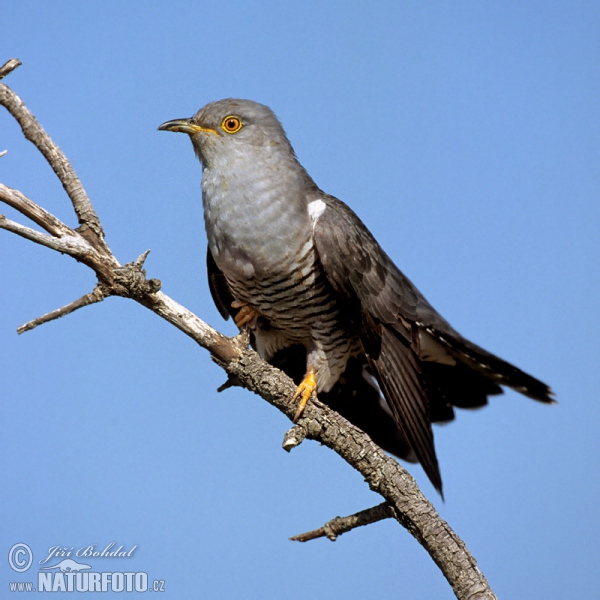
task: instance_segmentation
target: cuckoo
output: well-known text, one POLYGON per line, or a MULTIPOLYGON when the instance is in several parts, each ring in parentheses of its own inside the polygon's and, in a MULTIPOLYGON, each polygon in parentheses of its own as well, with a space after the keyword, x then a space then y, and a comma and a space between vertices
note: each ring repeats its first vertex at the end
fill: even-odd
POLYGON ((298 384, 295 399, 298 403, 297 419, 314 394, 372 437, 382 448, 408 461, 418 461, 437 490, 443 492, 431 423, 453 420, 455 407, 472 408, 486 405, 488 396, 500 394, 504 385, 538 401, 552 403, 552 392, 547 385, 461 336, 430 304, 387 255, 364 224, 346 204, 322 191, 300 164, 279 120, 267 106, 248 100, 228 99, 209 103, 190 118, 170 120, 158 129, 188 134, 202 166, 202 198, 208 243, 207 260, 209 286, 214 301, 224 319, 232 316, 239 327, 249 329, 253 346, 263 358, 287 372, 298 384))

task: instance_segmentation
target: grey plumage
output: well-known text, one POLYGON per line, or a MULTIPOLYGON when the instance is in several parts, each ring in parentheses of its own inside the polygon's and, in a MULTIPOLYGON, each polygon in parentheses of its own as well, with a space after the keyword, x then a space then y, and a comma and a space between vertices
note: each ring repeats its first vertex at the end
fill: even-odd
POLYGON ((287 371, 299 384, 305 374, 314 372, 318 396, 367 432, 386 449, 402 457, 419 461, 435 487, 441 492, 442 486, 430 422, 452 420, 455 406, 466 408, 485 405, 488 396, 502 393, 501 385, 509 386, 537 400, 552 403, 552 391, 541 382, 463 338, 431 306, 410 281, 397 268, 356 215, 345 204, 321 191, 298 161, 279 121, 268 107, 250 101, 229 99, 208 104, 190 119, 168 121, 158 129, 187 132, 202 163, 202 196, 209 249, 207 261, 211 293, 223 317, 236 316, 243 305, 256 312, 250 322, 253 344, 264 358, 287 371))

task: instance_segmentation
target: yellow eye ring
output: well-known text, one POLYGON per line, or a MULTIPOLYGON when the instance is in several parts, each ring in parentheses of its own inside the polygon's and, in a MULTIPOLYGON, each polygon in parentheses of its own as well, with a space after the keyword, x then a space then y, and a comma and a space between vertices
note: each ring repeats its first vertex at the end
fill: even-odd
POLYGON ((241 121, 237 116, 231 115, 224 118, 221 124, 222 129, 229 134, 233 134, 238 132, 243 126, 241 121))

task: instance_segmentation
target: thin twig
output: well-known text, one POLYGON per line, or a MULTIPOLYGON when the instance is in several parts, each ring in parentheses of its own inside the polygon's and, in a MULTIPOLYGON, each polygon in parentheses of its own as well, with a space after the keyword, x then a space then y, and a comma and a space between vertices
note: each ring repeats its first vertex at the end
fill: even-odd
POLYGON ((14 58, 7 61, 0 69, 0 80, 2 79, 18 67, 22 65, 22 62, 18 59, 14 58))
POLYGON ((78 309, 104 300, 106 296, 100 286, 96 286, 93 292, 87 294, 65 306, 39 317, 17 328, 17 333, 20 334, 29 331, 40 325, 62 317, 73 312, 78 309))
POLYGON ((394 513, 390 506, 386 501, 376 506, 369 508, 346 517, 337 517, 329 521, 321 528, 288 538, 292 541, 306 542, 318 538, 325 537, 334 542, 338 536, 357 527, 368 525, 387 518, 394 518, 394 513))

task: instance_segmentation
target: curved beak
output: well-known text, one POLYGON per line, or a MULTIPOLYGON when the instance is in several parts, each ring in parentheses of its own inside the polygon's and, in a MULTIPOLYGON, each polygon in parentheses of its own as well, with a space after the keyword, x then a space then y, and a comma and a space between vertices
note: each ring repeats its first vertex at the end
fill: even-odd
POLYGON ((180 132, 190 134, 194 134, 200 132, 217 133, 213 130, 208 128, 204 128, 191 122, 191 119, 177 119, 165 122, 158 127, 158 130, 163 130, 175 132, 180 132))

